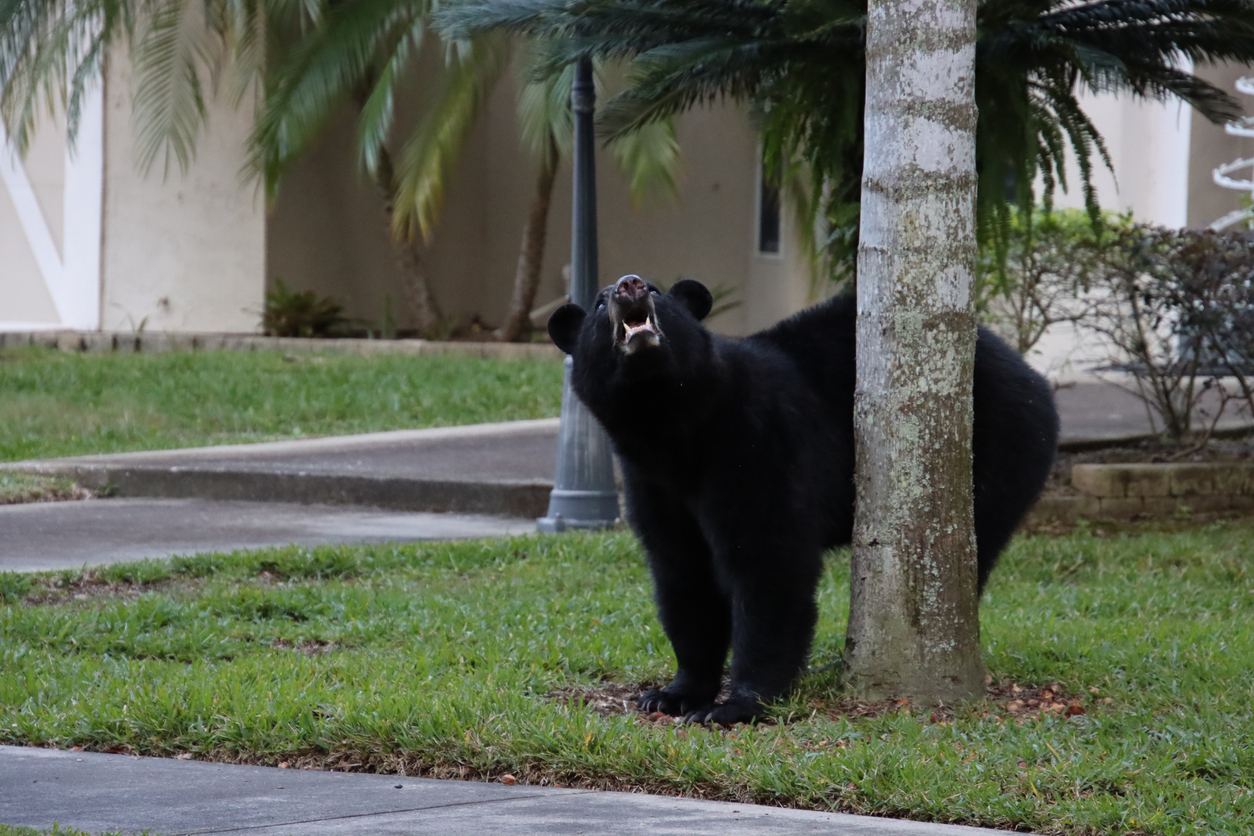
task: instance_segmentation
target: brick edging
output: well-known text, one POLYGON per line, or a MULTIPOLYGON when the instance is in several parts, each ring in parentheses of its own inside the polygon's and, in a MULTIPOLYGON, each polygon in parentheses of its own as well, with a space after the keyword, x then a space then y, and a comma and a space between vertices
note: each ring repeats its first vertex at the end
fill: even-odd
POLYGON ((1030 519, 1036 523, 1085 519, 1127 519, 1140 516, 1171 516, 1188 513, 1254 512, 1254 463, 1238 462, 1197 463, 1076 464, 1072 469, 1072 486, 1077 493, 1047 495, 1042 497, 1030 514, 1030 519))

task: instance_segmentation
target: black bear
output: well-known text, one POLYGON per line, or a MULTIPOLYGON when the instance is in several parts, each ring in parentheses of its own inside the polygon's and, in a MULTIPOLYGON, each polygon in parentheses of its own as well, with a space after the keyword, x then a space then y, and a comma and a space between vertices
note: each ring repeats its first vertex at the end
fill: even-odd
MULTIPOLYGON (((557 346, 573 357, 572 383, 575 392, 604 426, 619 456, 625 483, 628 519, 648 554, 660 619, 677 657, 678 671, 671 684, 640 696, 639 707, 710 724, 747 721, 763 713, 763 703, 783 695, 805 665, 817 617, 815 596, 824 550, 851 541, 854 501, 855 301, 850 295, 832 299, 742 340, 712 334, 700 323, 712 307, 712 295, 698 281, 679 281, 665 294, 635 275, 600 291, 591 314, 570 303, 553 313, 547 328, 557 346), (730 697, 717 703, 728 648, 732 650, 730 697)), ((1049 385, 1000 339, 981 327, 975 358, 973 451, 974 509, 981 591, 1006 542, 1039 493, 1051 468, 1059 424, 1049 385)))

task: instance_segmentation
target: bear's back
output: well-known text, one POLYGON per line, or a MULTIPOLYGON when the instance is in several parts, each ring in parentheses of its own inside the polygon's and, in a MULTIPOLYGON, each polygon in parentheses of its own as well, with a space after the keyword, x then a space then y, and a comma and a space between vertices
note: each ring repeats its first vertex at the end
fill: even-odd
POLYGON ((750 341, 770 344, 787 355, 804 378, 808 380, 842 430, 852 431, 854 390, 856 378, 855 360, 856 300, 852 294, 842 294, 833 299, 802 311, 746 339, 750 341))

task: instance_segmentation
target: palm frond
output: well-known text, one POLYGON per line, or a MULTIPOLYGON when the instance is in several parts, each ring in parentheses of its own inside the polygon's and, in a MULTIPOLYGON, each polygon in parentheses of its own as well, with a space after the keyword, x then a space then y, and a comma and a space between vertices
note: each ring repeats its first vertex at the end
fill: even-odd
POLYGON ((194 155, 195 140, 205 120, 204 91, 199 72, 210 49, 213 35, 208 28, 203 5, 195 0, 162 0, 152 5, 131 52, 134 71, 133 126, 136 135, 135 160, 141 171, 148 171, 164 152, 164 172, 168 175, 172 156, 184 172, 188 168, 194 155))
POLYGON ((387 49, 381 50, 382 68, 371 86, 361 107, 358 123, 358 147, 365 168, 372 173, 377 171, 380 161, 380 150, 384 148, 395 115, 395 87, 404 72, 412 53, 417 51, 421 46, 426 25, 426 15, 417 15, 410 23, 408 29, 399 28, 386 44, 387 49))
MULTIPOLYGON (((540 155, 542 164, 549 165, 556 163, 547 156, 554 152, 561 157, 570 157, 573 140, 573 116, 570 105, 570 92, 574 74, 574 66, 570 65, 555 73, 537 77, 529 70, 523 74, 530 79, 524 86, 519 96, 518 112, 522 141, 535 153, 540 155)), ((535 67, 534 53, 525 60, 524 67, 535 67)))
POLYGON ((25 152, 39 114, 68 104, 67 128, 71 143, 76 135, 83 97, 98 80, 104 54, 112 43, 128 35, 132 25, 129 8, 120 0, 84 0, 69 5, 59 0, 0 0, 0 118, 4 119, 11 143, 21 153, 25 152))
MULTIPOLYGON (((473 0, 437 13, 437 26, 462 34, 501 29, 547 40, 538 72, 552 74, 580 57, 630 61, 630 88, 609 102, 598 115, 602 133, 624 137, 693 107, 726 98, 749 104, 761 127, 768 160, 779 167, 798 154, 811 168, 811 194, 822 194, 822 210, 834 264, 856 236, 860 173, 866 5, 858 0, 473 0)), ((1239 113, 1232 96, 1179 67, 1182 58, 1201 65, 1223 61, 1254 63, 1254 3, 1244 0, 981 0, 978 13, 977 80, 981 231, 995 236, 1008 230, 1010 205, 1028 206, 1035 200, 1032 184, 1039 173, 1049 201, 1056 187, 1066 188, 1066 162, 1069 151, 1079 160, 1079 185, 1094 223, 1100 218, 1092 180, 1094 163, 1111 165, 1103 140, 1076 100, 1076 84, 1101 92, 1122 92, 1149 99, 1180 98, 1213 122, 1227 121, 1239 113)))
POLYGON ((640 129, 615 139, 607 145, 628 180, 630 197, 634 208, 639 209, 652 198, 677 196, 678 191, 677 178, 683 162, 673 120, 665 119, 648 123, 640 129))
POLYGON ((406 142, 397 171, 395 200, 394 233, 399 237, 431 236, 442 205, 444 187, 459 161, 466 140, 498 79, 508 64, 511 52, 508 40, 498 32, 474 38, 459 49, 460 60, 445 69, 437 99, 406 142))
POLYGON ((268 191, 273 192, 285 171, 318 140, 327 123, 351 97, 365 90, 362 102, 369 114, 359 137, 366 162, 377 162, 374 152, 391 123, 392 91, 398 68, 409 55, 428 9, 426 0, 399 3, 394 0, 358 0, 333 6, 324 14, 317 15, 310 31, 289 52, 282 63, 271 71, 265 103, 250 141, 252 153, 248 169, 264 178, 268 191))

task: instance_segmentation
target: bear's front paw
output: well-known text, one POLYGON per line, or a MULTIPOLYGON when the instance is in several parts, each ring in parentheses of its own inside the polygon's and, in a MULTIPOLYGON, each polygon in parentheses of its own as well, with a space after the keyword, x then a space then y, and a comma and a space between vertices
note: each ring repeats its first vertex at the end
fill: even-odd
POLYGON ((737 723, 748 723, 754 721, 765 713, 765 709, 761 702, 756 699, 730 699, 725 702, 689 713, 686 717, 688 722, 706 725, 733 725, 737 723))
POLYGON ((646 713, 660 712, 670 716, 684 716, 703 710, 709 710, 714 698, 681 691, 673 691, 668 688, 650 690, 642 695, 637 700, 639 708, 646 713))

